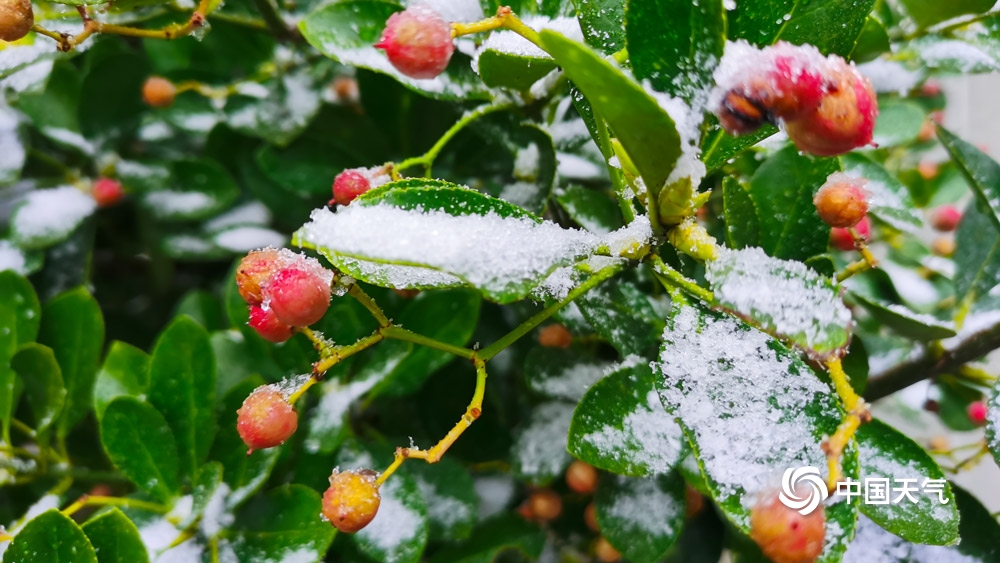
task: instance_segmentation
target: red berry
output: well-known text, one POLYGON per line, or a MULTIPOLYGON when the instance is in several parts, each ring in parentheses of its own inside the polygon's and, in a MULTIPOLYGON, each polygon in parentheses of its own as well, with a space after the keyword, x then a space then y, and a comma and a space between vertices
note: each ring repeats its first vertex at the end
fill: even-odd
POLYGON ((294 327, 281 322, 270 309, 265 309, 253 304, 250 308, 249 325, 264 339, 274 343, 278 343, 286 341, 294 334, 294 327))
POLYGON ((534 491, 529 498, 527 504, 534 519, 541 521, 548 521, 556 519, 561 514, 562 506, 562 502, 561 498, 556 492, 546 489, 534 491))
POLYGON ((976 401, 971 403, 970 403, 967 409, 967 414, 970 421, 977 425, 983 425, 986 423, 988 411, 986 404, 982 401, 976 401))
POLYGON ((336 176, 332 188, 334 201, 339 205, 345 206, 350 204, 357 197, 365 193, 372 187, 371 183, 366 175, 362 173, 361 169, 344 170, 336 176))
POLYGON ((34 22, 32 6, 30 0, 6 0, 0 4, 0 40, 11 42, 16 41, 26 36, 33 26, 34 22))
POLYGON ((240 295, 251 306, 260 305, 264 300, 262 288, 278 270, 282 263, 280 250, 269 248, 265 249, 252 251, 243 258, 236 271, 236 281, 240 295))
MULTIPOLYGON (((840 228, 836 227, 831 230, 831 245, 842 251, 850 251, 855 250, 855 243, 853 238, 847 228, 840 228)), ((854 226, 855 230, 867 240, 870 234, 870 223, 866 215, 863 219, 854 226)))
POLYGON ((570 490, 582 494, 591 494, 596 490, 598 482, 598 472, 594 467, 587 463, 579 460, 574 460, 569 466, 566 471, 565 476, 566 483, 570 490))
POLYGON ((932 211, 931 220, 932 225, 937 231, 949 232, 953 231, 957 228, 963 214, 955 207, 951 205, 944 205, 932 211))
POLYGON ((108 207, 113 205, 120 201, 124 195, 124 191, 120 182, 112 178, 101 177, 94 183, 92 194, 96 202, 99 207, 108 207))
POLYGON ((813 61, 810 53, 812 49, 783 42, 764 49, 775 52, 774 67, 768 75, 774 94, 773 100, 766 100, 775 116, 784 120, 796 119, 816 108, 820 103, 826 91, 825 81, 822 75, 822 68, 813 61))
POLYGON ((572 342, 572 334, 561 324, 551 324, 539 330, 539 344, 544 347, 557 348, 568 348, 572 342))
POLYGON ((825 94, 819 106, 798 119, 787 121, 786 126, 787 134, 800 150, 818 156, 836 156, 871 143, 878 109, 874 90, 870 82, 853 67, 841 60, 841 68, 829 76, 830 83, 829 92, 825 94))
POLYGON ((246 398, 241 408, 237 410, 237 427, 238 433, 250 450, 270 448, 283 444, 297 429, 298 415, 283 393, 273 386, 266 385, 257 388, 246 398))
POLYGON ((322 514, 335 527, 342 532, 354 533, 366 527, 376 515, 380 504, 380 495, 375 472, 367 470, 341 472, 335 469, 329 478, 330 486, 324 493, 322 501, 322 514))
POLYGON ((329 282, 313 272, 293 267, 281 270, 275 274, 263 289, 266 304, 274 313, 278 320, 286 324, 297 327, 309 326, 320 320, 328 309, 331 297, 329 282))
POLYGON ((392 65, 404 75, 417 79, 428 79, 436 77, 445 70, 454 51, 454 45, 451 33, 451 26, 435 11, 425 6, 416 6, 391 15, 388 19, 380 41, 375 44, 376 48, 383 49, 392 65))
POLYGON ((169 107, 173 102, 177 92, 176 86, 166 78, 154 76, 147 79, 142 88, 142 96, 145 103, 152 107, 159 108, 169 107))
POLYGON ((867 180, 846 175, 838 172, 830 175, 826 182, 820 187, 814 198, 814 204, 821 219, 830 226, 843 228, 855 226, 867 214, 869 193, 865 188, 867 180))
MULTIPOLYGON (((825 512, 822 504, 806 515, 784 505, 777 494, 769 494, 757 502, 750 513, 750 536, 758 545, 764 554, 775 563, 808 563, 816 560, 822 552, 825 536, 825 512)), ((801 497, 806 498, 809 494, 804 491, 801 497)))

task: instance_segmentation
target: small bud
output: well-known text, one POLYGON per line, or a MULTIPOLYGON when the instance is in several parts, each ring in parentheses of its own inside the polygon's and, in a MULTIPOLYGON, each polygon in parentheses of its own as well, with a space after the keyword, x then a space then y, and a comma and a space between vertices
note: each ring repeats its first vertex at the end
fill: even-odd
POLYGON ((572 342, 572 335, 564 325, 556 323, 548 325, 540 329, 538 338, 540 346, 551 348, 568 348, 572 342))
POLYGON ((237 411, 237 431, 251 452, 256 449, 263 449, 278 446, 285 442, 297 429, 298 415, 283 393, 273 386, 267 385, 256 388, 246 399, 241 407, 237 411))
POLYGON ((296 327, 308 326, 319 321, 327 311, 331 298, 331 290, 328 282, 313 272, 298 268, 290 267, 277 272, 263 288, 265 302, 281 322, 296 327))
POLYGON ((262 288, 278 270, 281 264, 281 255, 279 250, 271 248, 267 248, 250 252, 241 260, 236 273, 236 283, 241 296, 250 306, 259 305, 264 301, 262 288))
POLYGON ((819 106, 812 111, 794 120, 786 121, 786 133, 800 150, 818 156, 836 156, 871 143, 878 109, 875 93, 870 81, 853 67, 840 59, 840 69, 829 75, 830 85, 819 106))
POLYGON ((426 6, 417 6, 392 14, 388 19, 381 38, 374 46, 385 51, 390 63, 403 74, 411 78, 420 79, 429 79, 440 75, 446 68, 454 51, 454 45, 451 33, 451 26, 437 12, 426 6))
POLYGON ((248 325, 256 331, 261 337, 270 342, 275 343, 286 342, 294 333, 294 327, 281 322, 275 315, 272 309, 264 309, 257 305, 251 305, 248 325))
POLYGON ((34 25, 34 19, 32 6, 30 0, 4 0, 0 5, 0 40, 11 42, 24 38, 34 25))
POLYGON ((550 521, 558 518, 562 510, 562 502, 561 498, 556 492, 546 489, 541 489, 532 493, 528 500, 528 505, 535 520, 544 521, 550 521))
POLYGON ((341 472, 335 469, 329 478, 330 485, 323 495, 322 504, 322 514, 339 532, 354 533, 366 527, 376 516, 381 500, 375 472, 370 470, 348 471, 341 472))
POLYGON ((142 96, 145 103, 150 106, 156 108, 163 108, 171 106, 177 93, 176 87, 172 82, 165 78, 156 76, 152 76, 147 79, 143 85, 142 90, 142 96))
POLYGON ((866 179, 849 176, 843 173, 838 172, 830 175, 827 180, 817 192, 814 198, 814 204, 821 219, 832 227, 852 227, 859 223, 865 216, 868 210, 868 202, 869 194, 865 187, 867 183, 866 179))
POLYGON ((622 558, 620 552, 611 545, 606 538, 602 536, 594 543, 594 555, 597 560, 603 563, 613 563, 618 561, 622 558))
POLYGON ((944 205, 935 209, 931 215, 931 223, 934 229, 944 232, 950 232, 955 230, 958 226, 962 217, 962 213, 955 206, 949 205, 944 205))
POLYGON ((569 466, 566 471, 565 476, 566 483, 570 490, 582 494, 591 494, 596 490, 598 482, 598 472, 594 467, 587 463, 579 460, 574 460, 569 466))
POLYGON ((986 405, 983 401, 977 401, 970 403, 967 409, 967 414, 970 421, 979 426, 985 425, 986 421, 987 421, 988 409, 986 405))
MULTIPOLYGON (((764 554, 775 563, 809 563, 815 561, 822 552, 825 536, 825 512, 822 504, 805 516, 781 503, 778 493, 769 492, 758 500, 750 513, 750 536, 758 545, 764 554)), ((807 498, 810 492, 803 488, 800 498, 807 498)))
POLYGON ((124 191, 120 182, 114 179, 104 177, 100 177, 94 184, 92 190, 92 194, 96 202, 99 207, 109 207, 119 202, 124 195, 124 191))

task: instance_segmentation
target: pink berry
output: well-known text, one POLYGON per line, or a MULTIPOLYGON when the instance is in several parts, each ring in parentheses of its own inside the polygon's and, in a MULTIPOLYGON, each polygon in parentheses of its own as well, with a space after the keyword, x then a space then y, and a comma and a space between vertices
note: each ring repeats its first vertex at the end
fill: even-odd
POLYGON ((288 340, 294 334, 294 328, 280 321, 271 309, 264 309, 257 305, 251 305, 250 310, 250 315, 248 324, 264 339, 274 343, 279 343, 288 340))
POLYGON ((241 408, 237 410, 237 431, 249 449, 249 453, 256 449, 263 449, 277 446, 285 442, 297 430, 298 415, 283 393, 272 386, 266 385, 254 390, 245 400, 241 408))
POLYGON ((871 143, 878 109, 874 90, 869 80, 841 59, 840 68, 829 75, 830 85, 819 106, 801 117, 786 122, 786 133, 800 150, 818 156, 836 156, 871 143))
POLYGON ((297 327, 309 326, 322 318, 329 306, 331 295, 329 283, 314 272, 292 267, 279 271, 262 290, 268 307, 273 311, 278 320, 286 324, 297 327))
POLYGON ((263 301, 262 288, 278 270, 282 262, 282 256, 279 250, 272 248, 267 248, 250 252, 241 260, 236 273, 236 281, 240 295, 251 306, 260 305, 263 301))
POLYGON ((124 195, 124 191, 120 182, 114 179, 105 177, 101 177, 94 183, 92 194, 96 202, 99 207, 108 207, 113 205, 120 201, 124 195))
POLYGON ((817 192, 814 198, 814 203, 821 219, 830 226, 843 228, 855 226, 864 218, 868 210, 868 200, 869 194, 865 187, 868 181, 863 178, 852 177, 840 172, 831 175, 817 192))
POLYGON ((367 192, 372 186, 367 176, 358 169, 351 169, 343 171, 335 177, 332 189, 333 193, 333 200, 339 205, 346 206, 359 196, 367 192))
MULTIPOLYGON (((848 229, 849 228, 845 228, 836 227, 831 230, 831 245, 842 251, 851 251, 855 249, 855 242, 848 229)), ((870 223, 866 215, 854 226, 855 230, 867 240, 870 234, 870 223)))
POLYGON ((977 425, 983 425, 986 423, 988 411, 986 404, 982 401, 976 401, 971 403, 970 403, 967 409, 967 414, 970 421, 977 425))
POLYGON ((931 220, 932 225, 937 231, 949 232, 953 231, 957 228, 963 214, 955 207, 951 205, 944 205, 932 211, 931 220))
POLYGON ((389 60, 396 69, 406 76, 417 79, 428 79, 436 77, 445 70, 454 51, 450 25, 435 11, 425 6, 416 6, 393 14, 388 19, 381 39, 374 46, 385 51, 389 60))

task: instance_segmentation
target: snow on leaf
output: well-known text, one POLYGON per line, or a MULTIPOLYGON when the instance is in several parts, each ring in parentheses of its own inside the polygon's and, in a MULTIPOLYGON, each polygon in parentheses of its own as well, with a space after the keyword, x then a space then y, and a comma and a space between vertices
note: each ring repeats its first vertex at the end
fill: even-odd
POLYGON ((613 475, 608 482, 602 482, 596 498, 597 518, 603 535, 627 558, 634 561, 653 561, 661 559, 675 541, 684 523, 685 511, 685 484, 678 473, 651 478, 631 478, 613 475))
POLYGON ((798 346, 820 355, 827 355, 845 347, 849 343, 851 314, 838 295, 838 287, 830 280, 821 276, 800 262, 777 259, 767 256, 760 248, 749 248, 741 250, 720 250, 718 259, 706 264, 706 276, 712 286, 718 304, 758 323, 768 331, 790 340, 798 346))
POLYGON ((58 188, 32 191, 27 194, 24 201, 14 212, 11 222, 11 231, 15 242, 19 247, 29 249, 47 246, 64 239, 96 209, 96 203, 92 198, 71 186, 63 186, 58 188))

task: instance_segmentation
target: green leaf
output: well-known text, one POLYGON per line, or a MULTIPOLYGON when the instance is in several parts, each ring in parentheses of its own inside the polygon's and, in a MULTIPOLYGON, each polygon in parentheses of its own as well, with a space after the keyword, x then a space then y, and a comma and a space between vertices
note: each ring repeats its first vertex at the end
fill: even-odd
POLYGON ((977 14, 987 12, 996 3, 990 0, 953 0, 946 2, 941 2, 934 0, 901 0, 901 3, 910 17, 922 28, 966 14, 977 14))
POLYGON ((247 397, 255 388, 264 383, 259 377, 253 377, 234 386, 226 395, 220 407, 219 431, 211 450, 211 459, 221 463, 224 468, 223 480, 232 492, 227 499, 227 504, 232 507, 238 505, 258 492, 265 483, 278 459, 281 449, 276 448, 254 451, 251 455, 247 455, 247 447, 240 437, 237 430, 237 411, 247 397))
POLYGON ((672 415, 664 411, 655 390, 655 381, 650 367, 644 363, 618 369, 590 388, 576 406, 570 428, 567 448, 572 455, 597 467, 617 474, 633 476, 649 476, 666 473, 679 462, 683 447, 683 436, 672 415))
POLYGON ((2 563, 98 563, 94 548, 81 528, 71 519, 56 509, 51 509, 29 521, 18 533, 3 555, 2 563))
POLYGON ((590 46, 607 54, 615 53, 626 46, 625 25, 625 3, 620 0, 573 0, 582 31, 585 39, 590 46))
POLYGON ((93 407, 93 390, 104 339, 104 321, 99 304, 85 288, 79 287, 56 296, 44 305, 39 336, 39 341, 52 349, 61 370, 62 379, 67 391, 65 408, 59 423, 58 433, 64 437, 93 407))
POLYGON ((304 137, 286 147, 277 147, 273 145, 265 145, 255 156, 256 163, 266 177, 280 186, 280 191, 292 192, 297 196, 309 199, 314 202, 330 199, 332 179, 342 170, 349 167, 355 161, 335 148, 304 137))
MULTIPOLYGON (((787 469, 809 466, 826 468, 826 458, 820 443, 837 430, 843 415, 842 407, 827 385, 816 378, 809 366, 798 356, 772 338, 737 319, 699 307, 674 305, 664 333, 660 357, 653 367, 664 407, 676 416, 690 444, 712 494, 724 514, 745 533, 749 531, 749 503, 747 499, 767 488, 772 476, 787 469)), ((822 561, 838 561, 854 531, 857 507, 853 502, 839 502, 826 508, 827 536, 822 561)), ((849 447, 841 457, 845 476, 858 480, 857 449, 849 447)))
POLYGON ((172 321, 159 337, 152 354, 148 401, 162 413, 177 441, 178 464, 182 478, 195 476, 199 466, 208 454, 215 432, 215 414, 214 409, 216 377, 214 357, 208 334, 202 327, 188 317, 182 316, 172 321))
POLYGON ((149 561, 148 554, 135 524, 117 508, 113 508, 92 518, 83 524, 82 528, 93 546, 97 556, 98 563, 143 563, 149 561))
MULTIPOLYGON (((476 329, 482 297, 476 292, 467 290, 424 291, 407 304, 399 316, 399 325, 418 334, 456 346, 465 346, 476 329)), ((414 346, 411 351, 372 391, 373 395, 403 396, 417 391, 429 376, 455 358, 451 354, 423 346, 414 346)))
POLYGON ((510 512, 504 512, 483 522, 474 530, 469 540, 458 546, 443 549, 430 559, 430 563, 491 563, 500 560, 501 554, 513 551, 535 561, 541 554, 546 542, 545 532, 537 526, 510 512))
POLYGON ((21 249, 34 250, 45 248, 67 239, 96 209, 96 204, 92 197, 71 186, 61 186, 56 188, 35 190, 28 192, 21 203, 16 207, 10 219, 10 229, 12 241, 21 249))
POLYGON ((100 423, 101 441, 108 456, 118 469, 135 484, 158 500, 167 501, 175 494, 178 488, 178 450, 174 435, 163 416, 153 406, 136 398, 123 396, 115 399, 109 404, 100 423))
POLYGON ((761 245, 760 223, 754 203, 749 194, 748 190, 734 177, 728 176, 722 182, 723 194, 723 204, 726 226, 726 241, 729 248, 738 249, 761 245))
POLYGON ((446 457, 434 464, 414 464, 406 468, 413 476, 426 502, 430 541, 453 541, 468 538, 477 522, 477 512, 479 501, 470 472, 452 458, 446 457))
POLYGON ((656 201, 660 190, 674 168, 677 160, 681 155, 681 139, 673 119, 639 84, 625 76, 621 71, 594 51, 559 34, 549 30, 542 30, 540 34, 544 46, 562 67, 565 74, 587 98, 596 113, 606 120, 625 149, 648 187, 652 200, 656 201))
POLYGON ((782 40, 795 44, 813 43, 824 54, 834 53, 845 56, 850 54, 865 24, 868 15, 875 5, 875 0, 751 0, 737 3, 735 9, 728 13, 730 39, 744 39, 761 47, 782 40))
POLYGON ((829 230, 817 214, 813 200, 814 194, 826 181, 828 176, 840 168, 836 159, 810 158, 802 155, 795 146, 790 145, 768 158, 756 171, 750 181, 750 197, 756 205, 760 222, 761 247, 770 255, 779 258, 802 260, 824 252, 828 246, 829 230))
POLYGON ((947 545, 955 543, 959 536, 959 514, 950 487, 946 482, 942 493, 945 503, 941 502, 936 492, 922 492, 926 479, 945 480, 941 469, 923 448, 905 435, 879 420, 873 420, 860 426, 856 434, 861 468, 860 475, 862 482, 875 478, 887 478, 890 504, 861 503, 861 511, 885 529, 911 542, 924 544, 947 545), (901 490, 904 486, 912 491, 910 497, 903 497, 901 490))
POLYGON ((571 185, 560 194, 556 196, 559 203, 570 217, 579 225, 596 234, 605 234, 620 228, 623 224, 620 212, 615 204, 613 197, 604 192, 575 185, 571 185))
POLYGON ((964 212, 956 234, 957 247, 954 259, 956 269, 954 279, 956 297, 958 303, 971 305, 986 295, 997 285, 1000 278, 1000 234, 990 214, 979 210, 977 205, 969 205, 964 212))
POLYGON ((873 16, 869 16, 865 21, 864 26, 850 55, 850 60, 858 63, 862 63, 871 61, 886 53, 890 52, 891 48, 888 32, 885 25, 873 16))
POLYGON ((513 156, 512 181, 506 183, 496 196, 540 216, 543 214, 555 181, 557 162, 556 150, 550 133, 533 123, 523 122, 504 136, 508 137, 505 143, 513 156))
POLYGON ((880 148, 888 148, 915 142, 926 119, 925 112, 921 106, 912 101, 893 98, 888 98, 879 101, 878 108, 878 115, 873 134, 873 142, 880 148))
POLYGON ((957 335, 953 322, 944 322, 930 315, 916 313, 905 306, 886 302, 872 297, 867 297, 857 293, 852 293, 852 298, 859 302, 877 320, 901 336, 922 341, 933 341, 951 337, 957 335))
POLYGON ((319 493, 302 485, 285 485, 257 497, 237 514, 235 524, 227 537, 237 561, 284 561, 294 557, 304 561, 316 561, 322 558, 331 544, 335 534, 334 527, 319 517, 321 510, 321 497, 319 493))
POLYGON ((119 396, 130 396, 137 397, 145 393, 148 388, 150 357, 147 353, 129 344, 115 340, 111 345, 103 364, 97 376, 94 388, 94 407, 98 420, 102 417, 107 406, 113 399, 119 396))
POLYGON ((479 290, 489 299, 505 304, 523 298, 553 271, 595 251, 598 241, 593 235, 581 231, 564 229, 550 222, 543 222, 523 209, 465 187, 434 180, 409 179, 390 183, 371 190, 350 206, 336 211, 314 211, 313 219, 296 233, 293 243, 320 251, 332 264, 356 278, 380 286, 423 289, 469 285, 479 290), (395 224, 391 233, 385 229, 385 224, 395 224))
POLYGON ((961 39, 935 34, 930 34, 910 41, 900 52, 900 56, 910 59, 916 59, 925 68, 940 74, 962 74, 993 73, 1000 70, 1000 62, 996 60, 997 40, 988 36, 970 37, 961 39))
POLYGON ((4 335, 0 340, 0 428, 3 440, 10 444, 9 433, 10 421, 14 408, 14 393, 16 374, 9 366, 9 362, 20 346, 34 341, 38 333, 41 316, 41 307, 33 287, 27 279, 10 270, 0 271, 0 335, 4 335))
MULTIPOLYGON (((224 506, 225 496, 231 490, 223 484, 224 469, 220 462, 208 462, 201 466, 192 483, 192 490, 191 494, 192 500, 190 511, 177 527, 185 529, 204 515, 210 503, 217 502, 216 509, 220 505, 224 506)), ((211 526, 219 520, 219 515, 211 515, 209 519, 216 519, 211 523, 203 523, 202 532, 212 531, 211 526)))
POLYGON ((206 219, 215 215, 229 207, 239 196, 240 190, 232 176, 218 163, 205 159, 185 159, 172 162, 169 169, 169 177, 164 181, 155 183, 155 189, 142 194, 142 202, 156 218, 166 221, 193 221, 206 219))
POLYGON ((573 415, 573 405, 562 402, 546 402, 535 407, 522 427, 515 434, 515 441, 511 453, 512 466, 516 476, 534 485, 545 485, 561 474, 571 460, 567 450, 567 436, 573 415))
POLYGON ((743 152, 778 132, 777 127, 770 125, 765 125, 753 133, 736 137, 728 134, 716 124, 704 137, 701 147, 701 158, 709 172, 713 171, 724 165, 743 152))
POLYGON ((850 175, 867 179, 866 189, 873 194, 869 201, 869 212, 878 219, 898 230, 908 233, 915 233, 923 224, 922 216, 918 212, 907 188, 896 176, 888 172, 884 167, 865 156, 858 153, 849 153, 840 157, 844 173, 850 175))
POLYGON ((949 153, 952 159, 968 180, 979 202, 991 213, 990 217, 996 227, 1000 230, 1000 165, 986 154, 971 144, 959 138, 939 125, 938 130, 938 138, 949 153))
POLYGON ((211 292, 203 290, 191 290, 182 297, 174 312, 174 316, 187 315, 201 325, 210 332, 226 328, 228 324, 223 322, 221 305, 216 297, 211 292))
POLYGON ((299 23, 299 28, 307 41, 323 54, 343 64, 368 69, 391 76, 408 88, 434 98, 450 100, 488 99, 487 91, 471 67, 469 57, 459 52, 455 52, 446 71, 434 79, 413 79, 405 76, 391 65, 383 52, 373 46, 379 39, 389 16, 403 8, 398 3, 381 0, 349 0, 319 7, 299 23))
MULTIPOLYGON (((557 64, 552 58, 528 56, 486 47, 479 55, 477 60, 478 72, 484 84, 492 88, 507 88, 523 92, 529 90, 533 84, 556 68, 557 64)), ((498 31, 493 33, 513 34, 513 32, 498 31)))
POLYGON ((756 247, 742 250, 722 250, 717 259, 706 264, 706 276, 712 287, 717 304, 757 323, 768 332, 786 338, 797 346, 820 355, 828 355, 846 347, 850 338, 851 314, 841 300, 839 286, 828 278, 821 276, 800 262, 770 258, 756 247))
POLYGON ((598 521, 602 535, 629 561, 659 561, 672 546, 680 533, 685 520, 685 482, 677 471, 665 475, 649 478, 634 478, 615 476, 601 481, 595 500, 598 521))
POLYGON ((656 336, 662 329, 663 324, 660 316, 654 309, 645 293, 634 284, 618 277, 591 290, 576 300, 578 306, 583 316, 601 337, 617 349, 623 356, 636 355, 644 356, 652 353, 656 348, 656 336))
POLYGON ((685 0, 628 0, 625 14, 628 54, 637 80, 650 80, 654 89, 682 99, 690 105, 714 84, 712 74, 723 53, 725 42, 725 20, 722 0, 704 0, 697 2, 685 0))
POLYGON ((11 368, 20 376, 28 402, 31 406, 35 421, 34 428, 37 434, 42 434, 55 422, 63 408, 67 392, 64 386, 59 365, 52 350, 44 345, 33 343, 28 343, 21 347, 11 361, 11 368))

